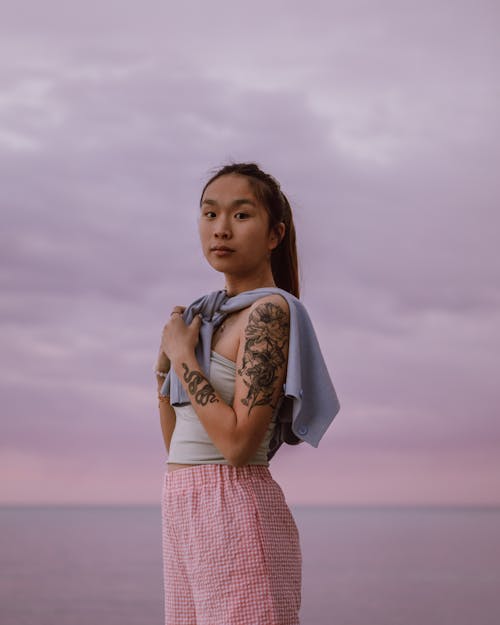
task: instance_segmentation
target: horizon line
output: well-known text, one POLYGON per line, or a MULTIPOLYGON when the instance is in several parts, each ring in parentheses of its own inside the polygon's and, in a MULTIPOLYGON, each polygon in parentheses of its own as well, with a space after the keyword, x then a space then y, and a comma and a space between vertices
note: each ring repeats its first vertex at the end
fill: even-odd
MULTIPOLYGON (((401 508, 412 509, 416 508, 457 509, 483 509, 500 510, 500 503, 469 503, 465 502, 459 503, 392 503, 388 502, 372 503, 289 503, 289 506, 293 508, 380 508, 401 508)), ((161 501, 145 503, 146 502, 0 502, 0 508, 89 508, 96 507, 107 508, 132 507, 136 508, 157 507, 161 507, 161 501)))

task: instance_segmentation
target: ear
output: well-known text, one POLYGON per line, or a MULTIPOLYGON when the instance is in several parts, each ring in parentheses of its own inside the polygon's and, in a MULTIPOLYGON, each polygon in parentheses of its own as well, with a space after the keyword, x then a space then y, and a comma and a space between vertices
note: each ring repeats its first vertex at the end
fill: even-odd
POLYGON ((286 229, 284 222, 280 222, 275 225, 271 233, 270 238, 270 249, 272 250, 276 248, 280 243, 283 239, 286 229))

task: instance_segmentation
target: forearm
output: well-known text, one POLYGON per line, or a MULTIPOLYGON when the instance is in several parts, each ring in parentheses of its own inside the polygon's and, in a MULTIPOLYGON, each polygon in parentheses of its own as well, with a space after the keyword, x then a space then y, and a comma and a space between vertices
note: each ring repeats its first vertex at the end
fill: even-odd
POLYGON ((236 447, 237 418, 233 408, 226 403, 215 390, 202 371, 194 352, 189 352, 171 364, 174 369, 190 399, 192 406, 213 443, 227 460, 232 463, 236 447))

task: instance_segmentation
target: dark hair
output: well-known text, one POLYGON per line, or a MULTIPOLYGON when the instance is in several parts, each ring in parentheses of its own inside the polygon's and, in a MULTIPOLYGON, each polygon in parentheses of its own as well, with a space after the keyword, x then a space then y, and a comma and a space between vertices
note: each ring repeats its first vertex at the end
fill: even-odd
POLYGON ((271 254, 271 267, 274 280, 277 286, 299 298, 300 293, 295 229, 290 205, 285 195, 281 190, 279 182, 272 176, 262 171, 256 163, 230 163, 218 170, 208 181, 203 188, 200 198, 200 207, 204 191, 209 184, 217 178, 226 174, 238 174, 246 176, 256 198, 264 205, 269 215, 269 230, 276 227, 279 222, 285 222, 285 232, 283 238, 271 254))

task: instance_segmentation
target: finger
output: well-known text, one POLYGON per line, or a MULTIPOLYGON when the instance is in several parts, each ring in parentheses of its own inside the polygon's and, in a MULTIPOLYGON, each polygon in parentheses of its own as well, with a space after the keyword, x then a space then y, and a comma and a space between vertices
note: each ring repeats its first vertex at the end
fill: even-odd
POLYGON ((196 314, 193 318, 191 324, 196 323, 198 323, 200 325, 202 320, 201 315, 202 314, 196 314))

